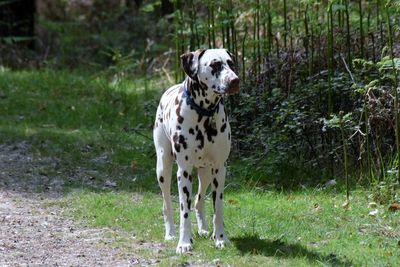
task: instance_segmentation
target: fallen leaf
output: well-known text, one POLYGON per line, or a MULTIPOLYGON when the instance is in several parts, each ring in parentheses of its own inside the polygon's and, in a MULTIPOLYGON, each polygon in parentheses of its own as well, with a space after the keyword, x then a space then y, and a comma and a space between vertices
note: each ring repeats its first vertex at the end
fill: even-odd
POLYGON ((237 200, 233 199, 228 199, 228 203, 231 204, 236 204, 239 202, 237 200))
POLYGON ((349 208, 350 204, 350 202, 349 201, 345 201, 342 205, 342 207, 346 209, 349 208))
POLYGON ((400 203, 395 202, 393 203, 389 206, 389 211, 395 212, 399 210, 400 210, 400 203))
POLYGON ((138 162, 136 160, 132 160, 131 162, 131 166, 132 170, 133 170, 137 169, 138 165, 138 162))
POLYGON ((317 203, 315 203, 314 206, 314 210, 317 211, 318 211, 322 210, 321 206, 317 203))

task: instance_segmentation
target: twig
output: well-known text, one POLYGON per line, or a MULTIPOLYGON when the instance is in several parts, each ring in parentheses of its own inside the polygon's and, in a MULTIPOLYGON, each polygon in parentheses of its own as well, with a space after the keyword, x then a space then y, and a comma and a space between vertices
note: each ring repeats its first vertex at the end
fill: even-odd
POLYGON ((357 84, 356 83, 352 74, 341 52, 340 55, 340 56, 344 64, 347 71, 348 72, 351 79, 353 83, 353 84, 357 84))

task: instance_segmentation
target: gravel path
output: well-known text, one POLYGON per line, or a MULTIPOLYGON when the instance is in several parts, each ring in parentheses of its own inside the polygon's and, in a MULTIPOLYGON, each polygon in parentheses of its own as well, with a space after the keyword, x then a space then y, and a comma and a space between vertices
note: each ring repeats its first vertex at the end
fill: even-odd
MULTIPOLYGON (((56 169, 58 161, 54 159, 35 157, 31 154, 29 144, 24 142, 16 144, 8 145, 0 144, 0 266, 143 266, 156 265, 158 261, 139 258, 132 253, 141 246, 134 242, 132 236, 132 248, 120 248, 113 237, 124 235, 125 239, 129 235, 112 229, 90 229, 78 224, 66 215, 64 209, 59 205, 51 205, 61 196, 63 182, 54 175, 48 175, 43 169, 56 169), (36 193, 39 185, 41 190, 45 189, 45 193, 36 193)), ((144 244, 143 248, 153 248, 159 246, 156 244, 144 244)))

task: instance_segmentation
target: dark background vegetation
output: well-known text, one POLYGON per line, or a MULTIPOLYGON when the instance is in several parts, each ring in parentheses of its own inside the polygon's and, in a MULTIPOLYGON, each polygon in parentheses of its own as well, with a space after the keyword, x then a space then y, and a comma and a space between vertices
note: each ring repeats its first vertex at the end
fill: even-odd
MULTIPOLYGON (((325 0, 281 1, 239 0, 210 1, 90 0, 56 1, 46 0, 27 1, 4 0, 0 2, 0 67, 15 69, 76 69, 91 73, 100 73, 106 77, 156 79, 167 79, 171 84, 184 78, 179 66, 179 55, 186 51, 199 48, 225 47, 235 55, 241 80, 241 94, 228 98, 227 105, 230 115, 234 138, 232 161, 242 161, 245 178, 263 185, 273 184, 279 187, 306 185, 322 185, 329 180, 336 179, 350 185, 378 185, 394 192, 398 183, 398 95, 400 60, 400 2, 396 0, 325 0)), ((154 99, 154 109, 158 102, 154 99)))

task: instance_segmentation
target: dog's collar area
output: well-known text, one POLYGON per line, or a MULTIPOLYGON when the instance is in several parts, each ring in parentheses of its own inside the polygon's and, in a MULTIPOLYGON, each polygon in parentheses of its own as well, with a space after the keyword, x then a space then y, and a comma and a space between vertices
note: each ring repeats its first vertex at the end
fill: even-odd
POLYGON ((188 81, 186 80, 182 83, 183 91, 183 95, 186 99, 186 103, 196 110, 196 111, 199 115, 208 117, 212 117, 218 109, 222 98, 219 100, 213 109, 206 109, 201 107, 194 102, 194 100, 188 91, 186 85, 188 81))

